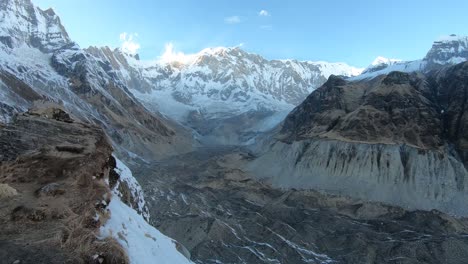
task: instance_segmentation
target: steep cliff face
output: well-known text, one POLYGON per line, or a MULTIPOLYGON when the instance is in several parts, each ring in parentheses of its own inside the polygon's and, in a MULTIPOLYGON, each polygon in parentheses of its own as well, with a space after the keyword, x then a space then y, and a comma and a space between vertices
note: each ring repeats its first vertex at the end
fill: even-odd
POLYGON ((16 113, 25 111, 33 105, 35 101, 50 101, 62 104, 73 115, 81 119, 103 126, 121 153, 134 154, 154 158, 159 158, 190 150, 195 143, 190 132, 163 117, 155 110, 150 111, 141 104, 129 90, 127 80, 122 76, 115 73, 120 68, 80 48, 70 40, 59 19, 52 10, 43 11, 33 5, 30 1, 8 0, 0 4, 0 72, 0 119, 6 122, 16 113))
POLYGON ((149 216, 141 188, 127 167, 112 155, 113 150, 105 133, 98 127, 75 120, 59 107, 32 109, 26 113, 15 116, 12 122, 0 126, 0 217, 0 255, 3 263, 77 263, 153 263, 154 259, 161 258, 161 263, 189 263, 189 260, 176 250, 176 246, 182 251, 183 247, 160 233, 146 222, 149 216))
POLYGON ((439 68, 444 65, 451 65, 463 62, 468 59, 468 36, 459 36, 452 34, 452 35, 440 38, 439 40, 435 41, 430 51, 429 51, 424 59, 428 64, 428 68, 431 69, 439 68))
POLYGON ((0 5, 1 14, 0 15, 0 42, 10 48, 19 47, 25 43, 31 46, 39 49, 44 52, 52 52, 71 42, 71 41, 59 18, 51 8, 44 11, 34 6, 30 0, 4 0, 0 5))
POLYGON ((367 81, 349 82, 337 77, 330 77, 326 84, 314 92, 289 115, 273 137, 259 144, 260 157, 251 164, 251 169, 277 186, 299 188, 316 188, 357 197, 391 203, 414 209, 437 209, 455 214, 468 215, 468 207, 463 203, 467 200, 466 133, 466 103, 468 62, 430 73, 428 76, 395 72, 367 81))
POLYGON ((0 247, 0 255, 7 257, 1 259, 7 263, 12 263, 17 260, 21 262, 54 263, 93 261, 93 255, 99 255, 111 263, 128 262, 125 252, 112 240, 100 241, 96 238, 97 230, 108 215, 105 209, 111 198, 109 186, 105 182, 112 167, 109 161, 112 149, 105 135, 99 128, 76 122, 67 114, 57 107, 43 110, 34 110, 16 117, 13 122, 2 127, 0 131, 0 182, 16 190, 15 195, 8 197, 0 197, 2 205, 0 219, 2 226, 0 236, 5 246, 0 247))

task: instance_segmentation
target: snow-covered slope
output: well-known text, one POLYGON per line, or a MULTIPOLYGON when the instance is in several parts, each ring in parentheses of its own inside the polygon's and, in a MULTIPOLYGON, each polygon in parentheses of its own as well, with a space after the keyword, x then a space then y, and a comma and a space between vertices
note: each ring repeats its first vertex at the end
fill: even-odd
POLYGON ((61 23, 59 18, 51 8, 44 11, 32 5, 30 0, 2 0, 0 3, 0 10, 3 10, 0 14, 0 41, 11 48, 15 47, 19 47, 26 43, 31 46, 47 52, 55 50, 66 44, 71 42, 67 33, 61 23))
POLYGON ((61 104, 75 116, 83 120, 102 125, 120 151, 157 158, 191 150, 193 144, 191 134, 173 122, 164 118, 156 111, 149 111, 137 100, 129 90, 127 79, 115 73, 116 69, 107 62, 95 57, 71 41, 59 19, 51 9, 44 11, 34 6, 30 0, 5 0, 0 2, 0 121, 6 122, 16 113, 24 111, 33 105, 35 101, 53 101, 61 104))
POLYGON ((228 113, 260 109, 265 108, 275 110, 297 105, 312 91, 323 83, 331 74, 349 76, 359 75, 360 70, 343 63, 311 62, 301 62, 294 60, 267 60, 258 55, 245 52, 240 47, 224 48, 218 48, 206 49, 197 54, 182 56, 163 56, 160 61, 140 63, 133 61, 133 65, 141 70, 142 76, 146 78, 153 88, 151 91, 140 90, 139 97, 143 99, 149 95, 155 103, 163 104, 158 98, 165 94, 170 94, 174 100, 183 104, 190 108, 199 110, 208 114, 228 113))
POLYGON ((150 264, 154 263, 167 264, 192 263, 180 251, 187 253, 183 246, 161 233, 147 222, 145 203, 141 187, 133 176, 129 168, 117 158, 117 170, 120 176, 119 183, 113 188, 113 196, 110 203, 107 208, 110 212, 110 217, 105 224, 100 230, 102 238, 111 237, 117 240, 120 245, 124 248, 132 264, 150 264), (124 203, 122 198, 125 194, 119 190, 119 184, 124 183, 129 183, 128 188, 134 198, 139 201, 137 207, 139 208, 131 208, 128 204, 124 203), (144 211, 143 215, 139 212, 144 211))
POLYGON ((112 65, 115 74, 124 80, 132 93, 149 109, 159 111, 165 115, 193 128, 204 137, 219 143, 235 144, 248 142, 255 134, 269 129, 275 125, 293 108, 298 104, 312 91, 325 82, 330 75, 356 76, 363 70, 341 63, 315 62, 289 60, 267 60, 260 56, 246 52, 239 47, 227 48, 223 47, 203 49, 200 53, 188 55, 174 52, 171 47, 156 61, 141 61, 133 56, 124 53, 119 49, 112 50, 107 47, 99 48, 91 47, 86 50, 98 59, 112 65))
POLYGON ((423 60, 417 60, 413 61, 395 61, 387 62, 375 65, 371 65, 363 71, 361 75, 350 78, 350 80, 358 80, 372 78, 376 77, 380 75, 387 74, 393 71, 410 72, 421 71, 425 71, 427 62, 423 60))
POLYGON ((466 59, 467 38, 451 36, 438 41, 424 59, 410 62, 387 59, 380 57, 364 71, 343 63, 316 62, 289 60, 268 60, 258 55, 246 52, 239 47, 222 47, 205 49, 198 53, 188 55, 174 51, 172 46, 156 61, 139 61, 138 56, 126 54, 119 49, 92 47, 83 50, 70 40, 58 17, 51 9, 43 11, 36 7, 28 0, 5 0, 0 3, 0 115, 0 121, 7 121, 14 113, 26 110, 35 100, 50 100, 63 103, 70 112, 83 119, 102 124, 116 143, 130 154, 134 153, 160 158, 162 153, 169 155, 190 150, 194 143, 190 141, 193 133, 199 139, 210 143, 237 144, 250 143, 257 135, 270 129, 279 123, 286 114, 299 104, 314 90, 325 82, 330 75, 343 75, 355 80, 373 77, 393 71, 426 71, 444 64, 455 63, 466 59))
POLYGON ((194 129, 206 139, 220 143, 230 144, 249 143, 260 133, 268 130, 277 125, 286 114, 299 104, 313 91, 327 80, 330 75, 342 75, 354 80, 371 78, 394 71, 411 72, 418 71, 425 72, 446 65, 450 65, 468 59, 468 55, 465 50, 468 42, 466 37, 450 36, 435 42, 424 59, 412 61, 404 61, 379 57, 368 67, 363 70, 341 63, 316 62, 289 60, 268 60, 258 55, 249 53, 238 47, 227 48, 223 47, 205 49, 198 53, 188 55, 174 51, 172 46, 168 46, 166 52, 156 61, 141 61, 120 51, 107 48, 89 48, 89 52, 115 66, 117 75, 126 80, 131 92, 148 108, 162 113, 194 129))
POLYGON ((452 34, 452 35, 439 38, 439 39, 434 42, 431 48, 423 59, 412 61, 404 61, 379 57, 368 67, 363 71, 361 75, 352 78, 350 79, 358 80, 376 77, 383 74, 387 74, 393 71, 412 72, 417 71, 426 72, 445 66, 454 65, 468 60, 468 36, 459 36, 452 34))
POLYGON ((439 38, 437 41, 435 41, 430 51, 426 55, 425 59, 428 63, 430 68, 432 68, 443 65, 452 65, 460 63, 466 61, 468 58, 468 36, 457 36, 452 34, 452 35, 439 38))

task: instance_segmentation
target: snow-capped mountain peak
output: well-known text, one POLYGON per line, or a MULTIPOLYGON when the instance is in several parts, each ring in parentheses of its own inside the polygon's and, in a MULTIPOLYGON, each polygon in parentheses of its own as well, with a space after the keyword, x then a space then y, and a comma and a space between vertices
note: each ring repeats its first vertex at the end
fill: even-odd
POLYGON ((403 63, 402 60, 396 59, 390 59, 385 57, 379 56, 362 72, 363 77, 364 76, 368 76, 370 74, 374 75, 379 72, 385 69, 388 69, 395 65, 397 65, 403 63))
POLYGON ((172 90, 171 93, 179 95, 177 100, 189 105, 196 105, 195 100, 204 103, 200 107, 209 108, 208 102, 229 103, 230 106, 245 110, 258 107, 256 100, 263 101, 262 105, 271 105, 286 104, 292 107, 300 102, 312 91, 325 82, 330 75, 354 76, 360 74, 362 70, 343 63, 315 62, 291 60, 268 60, 256 54, 247 52, 239 47, 224 47, 208 48, 194 54, 187 54, 175 51, 173 46, 169 44, 160 59, 153 62, 141 62, 135 66, 156 90, 172 90), (238 108, 235 102, 249 105, 248 108, 242 107, 238 108))
POLYGON ((208 57, 215 58, 218 60, 224 59, 228 59, 234 57, 239 57, 248 55, 248 53, 242 50, 238 46, 232 47, 214 47, 206 48, 196 53, 189 54, 179 51, 177 51, 172 43, 165 44, 165 49, 163 53, 154 63, 162 65, 171 65, 175 66, 179 68, 185 66, 189 66, 193 64, 198 64, 202 63, 204 59, 208 57))
POLYGON ((376 77, 383 74, 387 74, 393 71, 412 72, 418 71, 421 72, 427 72, 444 66, 457 64, 468 60, 468 36, 458 36, 452 33, 452 35, 441 37, 433 43, 432 47, 424 58, 422 59, 411 61, 404 61, 384 58, 379 56, 374 61, 369 67, 364 70, 362 74, 351 79, 357 80, 376 77))
POLYGON ((380 56, 379 56, 372 62, 371 66, 376 66, 384 64, 389 65, 399 62, 403 61, 399 59, 391 59, 380 56))
POLYGON ((343 63, 316 62, 291 60, 268 60, 259 55, 247 52, 238 46, 208 48, 192 54, 187 54, 176 50, 172 44, 168 44, 165 51, 158 59, 151 61, 138 61, 129 56, 121 56, 114 51, 112 56, 109 49, 94 49, 89 51, 96 56, 107 61, 120 70, 114 72, 127 81, 130 91, 149 109, 153 109, 184 124, 194 127, 191 123, 204 119, 221 121, 248 115, 264 119, 255 123, 268 123, 260 129, 270 128, 280 122, 282 117, 308 96, 311 92, 324 83, 330 75, 355 76, 360 74, 363 70, 343 63))
POLYGON ((468 36, 458 36, 454 34, 442 37, 435 41, 431 49, 427 54, 424 60, 428 62, 429 69, 443 65, 450 65, 460 63, 468 59, 468 36))
POLYGON ((435 42, 446 42, 444 43, 451 42, 462 42, 467 43, 468 41, 468 36, 459 36, 455 34, 450 34, 452 35, 443 36, 439 37, 435 42))
POLYGON ((44 11, 32 4, 30 0, 4 0, 0 2, 0 42, 11 48, 18 47, 24 43, 32 47, 37 48, 44 52, 50 52, 58 49, 71 42, 69 37, 59 18, 51 8, 44 11))

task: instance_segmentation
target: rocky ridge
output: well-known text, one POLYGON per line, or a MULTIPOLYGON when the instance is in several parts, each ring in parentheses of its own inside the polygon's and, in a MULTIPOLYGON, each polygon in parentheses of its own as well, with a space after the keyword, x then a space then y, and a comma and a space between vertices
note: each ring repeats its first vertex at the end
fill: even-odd
POLYGON ((260 176, 270 180, 275 186, 295 188, 314 188, 361 198, 391 203, 411 209, 436 209, 459 215, 468 215, 468 209, 463 202, 467 200, 466 139, 466 100, 468 63, 463 63, 425 75, 414 73, 392 72, 369 81, 350 82, 337 77, 331 77, 326 84, 311 94, 303 103, 290 113, 281 126, 272 137, 257 145, 260 157, 252 163, 252 169, 260 176))
POLYGON ((110 64, 98 60, 70 40, 59 19, 52 10, 43 11, 36 7, 28 0, 8 0, 1 3, 0 37, 5 41, 0 41, 0 116, 3 121, 7 121, 16 113, 24 112, 38 101, 47 101, 61 104, 73 115, 83 120, 101 125, 119 148, 118 151, 125 155, 137 155, 156 158, 190 150, 197 143, 192 140, 191 133, 177 124, 146 108, 135 98, 126 85, 126 81, 119 78, 110 64))
POLYGON ((127 263, 127 257, 122 248, 112 239, 100 241, 95 237, 107 214, 105 208, 111 197, 110 187, 104 181, 110 177, 109 172, 113 170, 111 159, 112 148, 104 133, 98 128, 75 122, 60 108, 35 110, 16 116, 13 122, 1 128, 0 133, 1 162, 0 167, 0 183, 16 190, 14 195, 0 197, 2 204, 0 221, 2 225, 0 240, 2 244, 0 254, 4 263, 12 263, 17 260, 23 263, 76 263, 87 262, 92 263, 95 255, 112 263, 127 263))
POLYGON ((0 233, 0 255, 3 263, 153 263, 155 258, 164 258, 160 263, 190 263, 176 248, 185 253, 183 246, 161 234, 142 219, 150 219, 141 188, 127 167, 112 154, 113 150, 105 133, 98 127, 77 121, 57 106, 48 108, 36 108, 14 117, 13 122, 0 126, 0 200, 2 205, 0 209, 0 222, 2 226, 0 233), (134 249, 143 245, 146 255, 134 249), (120 219, 125 219, 125 224, 119 223, 120 219))
POLYGON ((439 38, 438 40, 434 41, 432 47, 427 53, 425 57, 419 60, 411 61, 404 61, 379 57, 368 67, 363 71, 361 75, 351 79, 359 80, 372 78, 395 71, 410 72, 421 72, 426 73, 430 71, 457 64, 468 60, 468 36, 458 36, 452 33, 451 35, 439 38))

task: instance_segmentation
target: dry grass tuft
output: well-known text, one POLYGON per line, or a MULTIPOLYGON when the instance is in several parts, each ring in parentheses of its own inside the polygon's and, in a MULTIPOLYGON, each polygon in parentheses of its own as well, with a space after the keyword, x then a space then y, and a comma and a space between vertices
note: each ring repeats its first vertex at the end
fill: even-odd
POLYGON ((96 241, 95 246, 95 251, 98 253, 92 257, 95 258, 101 258, 102 263, 117 264, 128 264, 129 260, 127 255, 125 251, 119 243, 113 238, 107 238, 100 241, 96 241))

